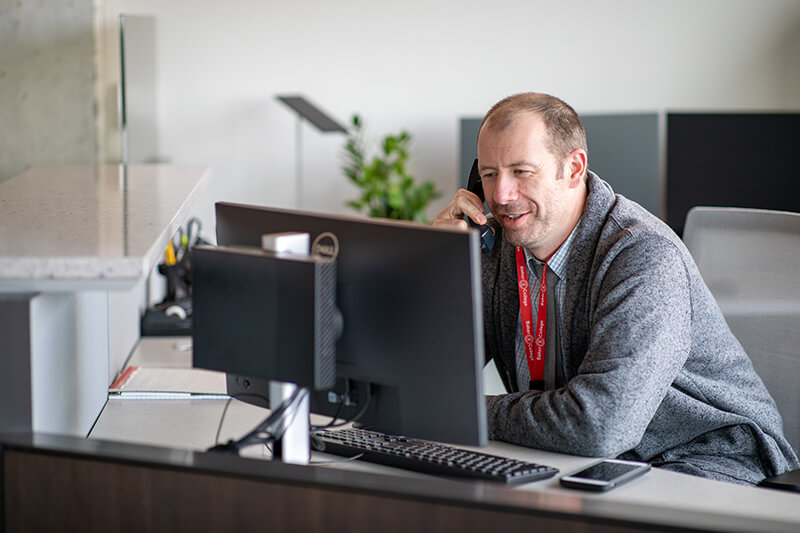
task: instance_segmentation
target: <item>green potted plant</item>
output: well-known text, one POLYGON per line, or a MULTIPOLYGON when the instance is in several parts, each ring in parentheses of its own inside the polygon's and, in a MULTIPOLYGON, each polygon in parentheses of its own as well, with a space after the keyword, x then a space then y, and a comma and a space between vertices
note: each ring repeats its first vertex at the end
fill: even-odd
POLYGON ((411 135, 403 130, 397 135, 386 135, 381 142, 380 152, 371 158, 367 156, 362 130, 362 121, 357 114, 352 117, 352 129, 345 144, 345 163, 343 170, 348 179, 360 188, 361 194, 357 200, 348 201, 348 205, 369 216, 426 222, 425 211, 430 201, 436 198, 440 195, 432 181, 425 181, 418 185, 406 167, 409 157, 411 135))

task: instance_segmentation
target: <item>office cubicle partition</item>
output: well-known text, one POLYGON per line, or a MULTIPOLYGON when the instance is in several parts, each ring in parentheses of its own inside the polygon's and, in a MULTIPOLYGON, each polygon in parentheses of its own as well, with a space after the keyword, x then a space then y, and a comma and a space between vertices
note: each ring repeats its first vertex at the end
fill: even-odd
POLYGON ((667 222, 680 236, 689 209, 695 206, 744 207, 796 212, 800 211, 800 166, 797 161, 797 143, 800 130, 800 113, 667 113, 666 190, 667 222))

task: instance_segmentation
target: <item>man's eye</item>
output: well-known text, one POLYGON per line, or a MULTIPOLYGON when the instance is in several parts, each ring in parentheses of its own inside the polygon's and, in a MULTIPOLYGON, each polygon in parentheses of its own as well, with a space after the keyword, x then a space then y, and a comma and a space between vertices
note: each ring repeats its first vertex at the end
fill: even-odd
POLYGON ((481 176, 482 181, 483 180, 486 180, 493 179, 496 177, 496 173, 486 173, 481 176))
POLYGON ((531 172, 530 170, 522 169, 515 169, 514 172, 515 175, 520 176, 526 176, 532 173, 531 172))

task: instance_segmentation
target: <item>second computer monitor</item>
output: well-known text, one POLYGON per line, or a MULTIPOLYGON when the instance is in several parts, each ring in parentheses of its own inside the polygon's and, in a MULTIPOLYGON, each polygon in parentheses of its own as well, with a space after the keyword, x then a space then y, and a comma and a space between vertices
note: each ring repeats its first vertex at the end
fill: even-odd
POLYGON ((317 393, 312 400, 312 411, 349 417, 362 409, 368 395, 370 403, 358 421, 379 431, 453 443, 484 445, 487 440, 486 411, 482 380, 484 361, 479 239, 476 232, 449 231, 412 223, 319 214, 226 203, 216 203, 217 240, 219 245, 260 246, 262 234, 288 232, 307 232, 323 252, 335 254, 337 265, 337 303, 343 318, 343 332, 336 346, 337 390, 342 393, 345 382, 357 404, 340 410, 341 396, 317 393))

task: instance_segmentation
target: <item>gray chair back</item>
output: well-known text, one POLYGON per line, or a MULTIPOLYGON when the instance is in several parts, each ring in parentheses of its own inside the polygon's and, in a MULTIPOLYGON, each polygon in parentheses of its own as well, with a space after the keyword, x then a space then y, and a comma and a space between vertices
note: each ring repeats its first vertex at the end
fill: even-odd
POLYGON ((783 419, 785 435, 795 451, 800 451, 800 214, 785 212, 741 208, 695 207, 687 215, 683 238, 707 285, 716 299, 731 329, 750 357, 754 367, 775 400, 783 419))

